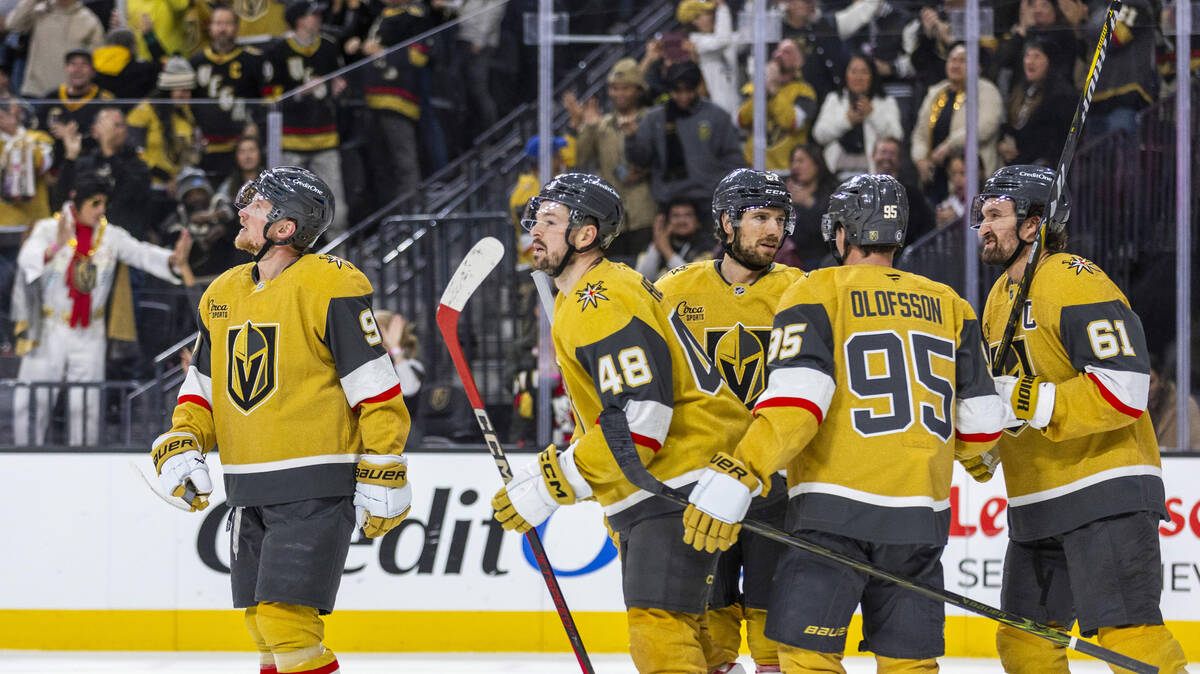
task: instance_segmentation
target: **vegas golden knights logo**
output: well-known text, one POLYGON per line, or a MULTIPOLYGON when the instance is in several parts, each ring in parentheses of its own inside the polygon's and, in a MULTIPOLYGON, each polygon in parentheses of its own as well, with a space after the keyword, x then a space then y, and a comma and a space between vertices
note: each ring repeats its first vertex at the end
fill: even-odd
POLYGON ((257 20, 263 17, 267 12, 269 0, 234 0, 232 7, 234 11, 241 20, 249 22, 257 20))
POLYGON ((716 330, 705 332, 706 352, 733 393, 750 408, 766 388, 766 350, 764 345, 769 342, 770 328, 748 328, 738 323, 727 330, 716 330))
POLYGON ((227 390, 231 401, 247 415, 273 394, 277 387, 277 358, 278 324, 255 324, 248 322, 243 325, 229 328, 227 335, 227 390))

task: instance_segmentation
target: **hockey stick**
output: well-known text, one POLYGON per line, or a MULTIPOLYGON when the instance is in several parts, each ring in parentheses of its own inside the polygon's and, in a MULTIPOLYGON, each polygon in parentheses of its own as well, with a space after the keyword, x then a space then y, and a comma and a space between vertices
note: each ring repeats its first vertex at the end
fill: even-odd
POLYGON ((1115 27, 1116 17, 1123 0, 1111 0, 1099 38, 1085 85, 1058 163, 1035 240, 1031 244, 1026 266, 1014 298, 999 347, 994 358, 992 369, 993 375, 1001 375, 1015 334, 1016 327, 1021 318, 1038 259, 1044 246, 1046 229, 1058 209, 1058 202, 1065 188, 1067 172, 1070 167, 1102 68, 1108 44, 1115 27))
MULTIPOLYGON (((496 238, 486 237, 475 244, 463 259, 442 295, 436 314, 436 320, 474 412, 485 442, 505 484, 512 480, 511 467, 497 437, 462 349, 457 330, 458 320, 466 303, 503 257, 505 246, 496 238)), ((531 529, 524 535, 532 551, 582 671, 586 674, 595 673, 578 630, 536 530, 531 529)))
POLYGON ((131 468, 145 483, 150 490, 158 497, 169 505, 185 512, 192 512, 193 510, 189 505, 197 495, 195 488, 191 481, 187 480, 185 484, 185 493, 180 497, 171 496, 161 491, 151 478, 147 474, 135 461, 130 460, 129 464, 131 468))
POLYGON ((538 270, 531 272, 544 314, 549 322, 553 323, 554 303, 552 291, 550 285, 551 281, 549 275, 545 272, 538 270))
MULTIPOLYGON (((1056 629, 955 593, 900 576, 795 536, 762 522, 748 519, 742 521, 743 528, 771 540, 809 552, 867 574, 886 580, 927 597, 983 616, 1114 665, 1142 674, 1157 674, 1158 668, 1094 644, 1056 629)), ((644 466, 631 437, 625 414, 620 410, 609 408, 600 413, 599 423, 607 443, 622 473, 634 486, 686 507, 689 503, 687 497, 657 480, 644 466)))

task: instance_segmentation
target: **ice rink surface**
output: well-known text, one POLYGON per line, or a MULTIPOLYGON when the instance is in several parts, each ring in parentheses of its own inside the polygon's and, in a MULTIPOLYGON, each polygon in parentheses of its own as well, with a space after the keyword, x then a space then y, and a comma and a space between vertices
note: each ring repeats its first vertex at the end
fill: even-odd
MULTIPOLYGON (((256 656, 249 653, 144 652, 78 652, 0 651, 0 674, 81 674, 104 673, 139 674, 257 674, 256 656)), ((404 654, 346 653, 338 656, 344 674, 538 674, 570 674, 580 672, 572 655, 524 654, 404 654)), ((945 658, 940 660, 941 671, 947 674, 978 674, 1002 672, 998 660, 945 658)), ((591 658, 597 674, 636 674, 628 655, 597 654, 591 658)), ((849 674, 864 674, 875 671, 874 659, 868 657, 852 657, 844 660, 849 674)), ((1097 661, 1071 660, 1071 671, 1075 674, 1110 672, 1108 667, 1097 661)), ((754 672, 748 656, 741 660, 749 672, 754 672)))

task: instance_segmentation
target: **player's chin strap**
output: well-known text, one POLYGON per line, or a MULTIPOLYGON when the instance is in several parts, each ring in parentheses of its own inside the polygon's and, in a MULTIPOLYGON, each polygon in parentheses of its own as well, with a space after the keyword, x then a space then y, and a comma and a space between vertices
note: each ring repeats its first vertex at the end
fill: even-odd
MULTIPOLYGON (((759 272, 764 270, 774 263, 772 259, 763 264, 758 264, 752 263, 744 259, 735 252, 735 248, 729 241, 722 239, 722 246, 723 253, 737 262, 742 266, 747 269, 754 272, 759 272)), ((736 220, 731 218, 730 222, 733 228, 733 240, 736 242, 740 228, 740 218, 740 213, 736 220)))
POLYGON ((276 242, 269 237, 269 228, 276 223, 272 222, 264 225, 263 232, 263 237, 265 242, 258 253, 254 255, 253 259, 256 264, 262 259, 272 246, 277 246, 288 245, 294 239, 295 234, 284 241, 276 242))
POLYGON ((574 254, 579 253, 586 252, 596 247, 600 241, 599 236, 589 245, 583 248, 576 248, 569 240, 570 233, 571 229, 575 229, 578 225, 574 225, 568 230, 566 240, 567 251, 564 255, 562 260, 558 266, 548 274, 555 279, 563 272, 574 254))

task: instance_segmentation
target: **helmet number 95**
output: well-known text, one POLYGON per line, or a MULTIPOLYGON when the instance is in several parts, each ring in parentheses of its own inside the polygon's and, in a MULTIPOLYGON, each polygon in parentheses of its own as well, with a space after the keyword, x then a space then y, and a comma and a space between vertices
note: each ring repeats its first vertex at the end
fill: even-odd
POLYGON ((364 309, 359 315, 359 321, 365 337, 367 344, 373 346, 381 343, 381 336, 379 332, 373 312, 369 309, 364 309))
POLYGON ((898 205, 894 204, 885 204, 882 208, 883 217, 887 219, 898 219, 898 205))

